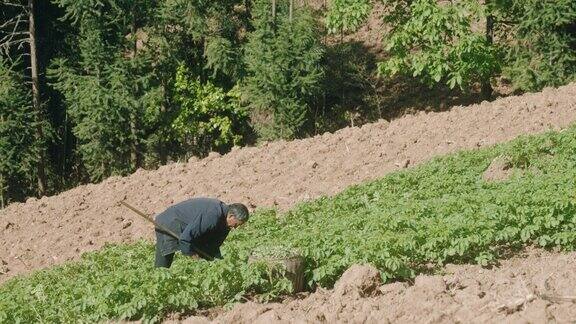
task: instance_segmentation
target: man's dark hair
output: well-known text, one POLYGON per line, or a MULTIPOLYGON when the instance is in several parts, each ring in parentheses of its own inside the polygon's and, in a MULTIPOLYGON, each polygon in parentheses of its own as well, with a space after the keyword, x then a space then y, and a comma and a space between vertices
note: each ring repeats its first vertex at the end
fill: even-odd
POLYGON ((249 212, 246 206, 240 203, 234 203, 229 205, 229 207, 228 212, 232 214, 236 219, 240 221, 245 222, 248 220, 249 216, 249 212))

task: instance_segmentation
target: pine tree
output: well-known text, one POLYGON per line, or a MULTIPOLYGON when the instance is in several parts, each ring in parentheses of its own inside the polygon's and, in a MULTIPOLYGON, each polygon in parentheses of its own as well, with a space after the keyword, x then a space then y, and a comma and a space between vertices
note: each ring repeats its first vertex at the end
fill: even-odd
POLYGON ((44 143, 37 138, 36 129, 49 126, 38 122, 37 114, 30 100, 30 90, 26 88, 21 76, 14 72, 14 67, 6 60, 0 58, 0 157, 0 207, 4 206, 9 200, 20 200, 35 193, 37 189, 35 181, 37 177, 37 166, 42 157, 40 153, 44 148, 44 143))
MULTIPOLYGON (((54 87, 64 95, 67 110, 73 124, 73 132, 78 140, 78 149, 84 166, 92 180, 99 180, 111 174, 121 174, 131 170, 130 150, 134 141, 131 131, 130 118, 134 103, 131 93, 131 84, 128 71, 129 66, 123 59, 123 46, 125 33, 118 21, 123 12, 120 8, 101 6, 80 11, 74 4, 68 4, 67 11, 70 18, 76 21, 79 31, 78 45, 79 49, 79 61, 73 62, 63 59, 54 60, 50 70, 50 75, 54 87)), ((80 8, 82 3, 76 3, 80 8)))
POLYGON ((516 87, 525 90, 538 90, 545 86, 557 86, 576 80, 576 1, 568 0, 549 1, 529 0, 513 0, 509 1, 496 1, 494 8, 496 15, 496 23, 501 22, 501 27, 507 27, 506 31, 500 32, 511 39, 509 46, 505 46, 505 63, 504 74, 510 78, 516 87))
MULTIPOLYGON (((39 159, 37 161, 34 173, 37 177, 36 189, 39 196, 46 195, 48 187, 46 171, 47 165, 46 143, 49 135, 41 125, 46 125, 46 119, 41 100, 39 79, 40 69, 38 62, 36 19, 36 0, 28 0, 27 2, 3 0, 0 4, 2 11, 0 15, 3 18, 0 27, 0 54, 11 62, 19 62, 20 70, 25 71, 21 74, 29 77, 30 90, 30 99, 34 112, 35 124, 35 143, 42 143, 38 148, 39 159)), ((13 70, 17 65, 12 65, 13 70)))
POLYGON ((54 59, 50 71, 50 76, 54 87, 64 95, 66 105, 73 124, 73 132, 78 140, 78 150, 84 166, 91 180, 98 180, 113 174, 125 174, 142 166, 144 157, 143 146, 145 134, 145 104, 151 100, 149 95, 154 88, 149 82, 151 70, 146 57, 140 54, 141 27, 146 25, 154 7, 154 3, 147 1, 106 1, 88 4, 82 2, 59 0, 58 3, 65 8, 68 20, 78 28, 78 60, 54 59))
POLYGON ((274 122, 272 128, 271 134, 266 135, 266 126, 260 126, 260 132, 261 136, 273 138, 294 138, 303 136, 305 132, 305 123, 310 119, 311 103, 319 95, 324 74, 321 64, 324 52, 319 40, 320 34, 315 20, 306 8, 296 8, 291 18, 289 5, 285 2, 275 8, 275 16, 270 15, 272 9, 268 1, 257 1, 254 8, 254 25, 255 29, 249 36, 249 41, 246 47, 245 58, 247 69, 247 76, 244 80, 243 97, 253 111, 267 112, 272 114, 274 122))
POLYGON ((67 107, 74 125, 74 133, 79 141, 78 149, 85 167, 92 180, 98 180, 112 174, 124 174, 144 165, 155 165, 166 162, 168 158, 177 159, 187 154, 183 139, 178 137, 185 133, 175 130, 174 123, 182 108, 176 99, 175 77, 179 66, 183 65, 204 84, 210 83, 228 92, 234 84, 234 79, 241 75, 241 64, 236 63, 239 44, 237 31, 242 22, 235 8, 239 1, 192 2, 178 0, 151 2, 142 0, 124 1, 105 1, 88 4, 69 0, 57 0, 66 10, 68 19, 78 27, 79 59, 75 61, 63 59, 54 60, 50 74, 55 88, 64 94, 67 107))

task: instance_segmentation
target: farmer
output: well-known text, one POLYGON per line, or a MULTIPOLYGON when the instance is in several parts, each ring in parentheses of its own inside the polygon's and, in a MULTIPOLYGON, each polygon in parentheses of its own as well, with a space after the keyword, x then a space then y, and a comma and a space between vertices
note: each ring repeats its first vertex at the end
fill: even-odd
POLYGON ((222 258, 220 247, 231 229, 236 228, 244 224, 249 218, 248 209, 243 204, 235 203, 228 205, 216 199, 206 198, 193 198, 174 205, 156 216, 156 222, 175 234, 179 235, 179 241, 156 227, 156 244, 155 267, 171 267, 175 251, 180 250, 184 255, 196 258, 201 257, 205 259, 222 258))

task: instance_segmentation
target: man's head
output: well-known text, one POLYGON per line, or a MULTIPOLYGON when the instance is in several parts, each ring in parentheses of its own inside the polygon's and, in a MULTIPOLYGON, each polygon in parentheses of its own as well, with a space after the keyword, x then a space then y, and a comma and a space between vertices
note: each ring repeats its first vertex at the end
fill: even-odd
POLYGON ((227 224, 229 228, 236 228, 242 225, 248 221, 249 216, 249 212, 246 206, 239 203, 229 204, 228 213, 226 219, 227 224))

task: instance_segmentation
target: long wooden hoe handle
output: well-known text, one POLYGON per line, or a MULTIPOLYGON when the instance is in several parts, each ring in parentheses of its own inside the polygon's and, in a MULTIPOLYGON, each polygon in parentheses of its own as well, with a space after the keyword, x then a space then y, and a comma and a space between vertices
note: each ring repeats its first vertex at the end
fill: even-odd
MULTIPOLYGON (((151 223, 158 229, 163 232, 164 232, 179 241, 180 239, 178 235, 169 229, 158 223, 151 218, 147 215, 124 201, 120 201, 120 203, 140 216, 146 220, 151 223)), ((213 260, 214 258, 205 252, 195 246, 191 244, 193 250, 206 259, 213 260)))

